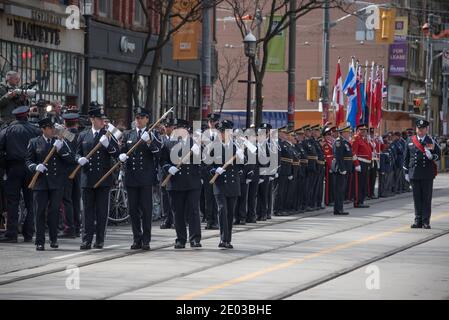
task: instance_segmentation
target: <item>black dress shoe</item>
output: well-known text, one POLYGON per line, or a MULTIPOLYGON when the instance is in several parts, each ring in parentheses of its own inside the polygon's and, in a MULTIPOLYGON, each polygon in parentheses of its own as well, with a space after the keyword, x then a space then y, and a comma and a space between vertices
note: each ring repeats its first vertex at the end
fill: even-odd
POLYGON ((98 249, 103 249, 104 245, 104 243, 95 243, 93 246, 93 248, 98 249))
POLYGON ((349 215, 349 213, 347 212, 334 212, 334 215, 349 215))
POLYGON ((51 248, 55 249, 59 248, 59 246, 57 242, 51 242, 50 245, 51 248))
POLYGON ((271 215, 268 215, 267 217, 267 221, 268 220, 272 219, 271 215))
POLYGON ((91 243, 90 243, 85 242, 80 245, 80 250, 90 250, 91 248, 91 243))
POLYGON ((185 244, 184 244, 177 242, 176 244, 175 242, 174 248, 177 249, 183 249, 185 248, 185 244))
POLYGON ((216 225, 210 224, 207 224, 205 228, 207 230, 217 230, 220 228, 216 225))
POLYGON ((12 238, 4 236, 5 237, 1 237, 0 240, 1 243, 16 243, 18 242, 17 238, 12 238))
POLYGON ((141 249, 145 251, 149 251, 150 249, 150 245, 148 244, 142 244, 142 245, 141 249))
POLYGON ((246 221, 244 220, 242 221, 240 221, 240 225, 246 225, 246 221))
POLYGON ((431 228, 430 224, 428 224, 424 223, 422 227, 424 229, 431 229, 431 228))
POLYGON ((44 245, 40 244, 39 244, 37 245, 36 246, 36 251, 45 251, 45 249, 44 245))
POLYGON ((142 249, 142 243, 140 242, 135 242, 131 245, 130 249, 133 250, 137 250, 142 249))
POLYGON ((31 243, 33 238, 31 237, 28 237, 24 238, 24 243, 31 243))
POLYGON ((233 245, 232 247, 231 243, 226 243, 225 246, 225 248, 229 249, 233 249, 233 245))
POLYGON ((191 242, 190 245, 191 248, 201 248, 202 246, 200 242, 191 242))
POLYGON ((171 227, 171 225, 169 224, 163 223, 160 225, 160 229, 170 229, 171 227))
POLYGON ((232 223, 235 225, 240 225, 241 224, 239 220, 236 220, 232 223))
POLYGON ((218 246, 220 248, 226 248, 226 243, 224 242, 220 242, 218 246))
POLYGON ((74 233, 63 233, 59 235, 58 234, 58 238, 69 239, 76 239, 76 234, 74 233))
POLYGON ((411 225, 411 228, 415 229, 416 228, 422 228, 423 226, 424 225, 417 223, 415 223, 411 225))

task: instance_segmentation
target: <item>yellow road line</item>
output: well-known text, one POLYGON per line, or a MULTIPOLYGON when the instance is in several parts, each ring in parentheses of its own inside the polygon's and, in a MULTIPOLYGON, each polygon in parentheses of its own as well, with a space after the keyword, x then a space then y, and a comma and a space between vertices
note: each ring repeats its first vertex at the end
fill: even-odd
MULTIPOLYGON (((376 234, 342 244, 319 251, 315 253, 309 254, 301 258, 291 259, 286 262, 276 264, 270 267, 235 278, 224 282, 177 297, 176 300, 189 300, 204 296, 212 292, 234 285, 260 277, 269 273, 287 268, 321 256, 325 255, 371 241, 392 235, 399 232, 410 230, 410 225, 399 227, 388 231, 376 234)), ((436 221, 444 218, 449 217, 449 212, 447 213, 439 214, 432 217, 432 221, 436 221)))

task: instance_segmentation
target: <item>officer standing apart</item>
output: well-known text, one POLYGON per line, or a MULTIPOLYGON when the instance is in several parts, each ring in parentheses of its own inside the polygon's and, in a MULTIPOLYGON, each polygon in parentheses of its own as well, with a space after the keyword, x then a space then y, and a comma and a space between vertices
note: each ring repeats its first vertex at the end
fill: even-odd
POLYGON ((104 241, 108 211, 109 190, 113 184, 113 176, 111 175, 101 183, 99 187, 94 188, 94 186, 110 169, 112 165, 112 159, 118 156, 119 152, 117 141, 113 138, 109 138, 104 127, 104 113, 102 108, 91 108, 88 113, 92 127, 87 129, 80 133, 78 140, 77 162, 82 166, 81 184, 84 209, 83 232, 82 243, 80 247, 81 250, 87 250, 91 249, 94 232, 96 235, 96 241, 93 248, 102 249, 104 245, 104 241), (103 145, 89 160, 85 157, 97 144, 99 142, 103 145))
POLYGON ((57 231, 59 209, 63 196, 67 175, 66 166, 74 161, 74 154, 63 140, 54 137, 54 124, 50 118, 45 118, 39 121, 39 125, 43 132, 41 136, 31 139, 28 146, 28 152, 26 160, 27 167, 33 174, 37 172, 40 173, 33 190, 34 209, 36 220, 36 251, 45 251, 45 225, 47 220, 51 248, 58 248, 57 237, 57 231), (46 165, 43 163, 49 153, 53 146, 57 149, 46 165))
POLYGON ((136 128, 125 133, 119 159, 123 163, 125 163, 125 185, 127 190, 129 214, 130 214, 134 241, 130 248, 133 250, 150 250, 152 214, 152 187, 156 180, 156 155, 160 150, 161 146, 157 139, 151 139, 150 134, 146 131, 149 120, 149 113, 147 109, 141 108, 137 108, 135 115, 135 120, 136 128), (128 158, 126 153, 140 140, 144 141, 134 151, 128 158))
POLYGON ((429 122, 425 120, 418 120, 416 124, 416 134, 408 139, 405 153, 404 168, 406 176, 406 180, 410 182, 412 187, 415 211, 415 221, 410 228, 419 228, 430 229, 431 206, 433 186, 433 182, 437 173, 437 169, 435 161, 439 160, 441 152, 439 147, 435 142, 427 133, 429 122))
POLYGON ((28 186, 31 178, 31 174, 25 164, 25 160, 27 153, 27 147, 30 140, 40 135, 42 131, 28 122, 28 117, 29 107, 24 106, 14 109, 12 112, 16 119, 7 127, 0 132, 0 151, 5 161, 5 166, 7 178, 5 184, 5 191, 7 202, 7 229, 3 238, 0 238, 0 242, 17 243, 19 216, 19 204, 22 191, 27 214, 24 220, 22 232, 25 242, 31 242, 34 231, 34 221, 32 197, 32 193, 28 186))
POLYGON ((12 111, 18 107, 21 106, 27 105, 27 96, 22 94, 18 94, 13 90, 19 88, 20 80, 20 76, 18 72, 14 71, 9 71, 6 75, 6 85, 0 84, 0 112, 1 120, 8 123, 14 120, 14 116, 12 116, 12 111))
POLYGON ((343 206, 346 190, 348 183, 348 176, 352 173, 353 167, 353 159, 352 148, 349 139, 351 129, 350 126, 340 129, 340 137, 337 138, 333 146, 333 150, 334 158, 332 162, 332 170, 334 174, 334 215, 348 215, 349 213, 343 211, 343 206))

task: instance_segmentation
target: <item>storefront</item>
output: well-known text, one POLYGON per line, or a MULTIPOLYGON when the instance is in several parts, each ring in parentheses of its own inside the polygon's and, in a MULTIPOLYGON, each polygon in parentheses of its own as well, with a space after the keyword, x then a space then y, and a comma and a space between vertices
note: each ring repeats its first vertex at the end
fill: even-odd
MULTIPOLYGON (((138 101, 134 104, 132 94, 132 75, 142 54, 145 38, 144 33, 124 29, 96 21, 92 21, 90 28, 90 57, 89 62, 91 69, 91 100, 103 105, 107 114, 116 124, 126 127, 130 126, 133 115, 132 106, 136 105, 145 106, 148 86, 148 79, 150 72, 151 54, 147 59, 140 71, 138 82, 138 101)), ((157 103, 151 110, 153 119, 171 107, 175 107, 175 116, 191 120, 200 118, 200 97, 199 83, 200 65, 199 60, 184 62, 172 61, 171 47, 169 43, 164 49, 161 64, 161 70, 157 91, 157 103)))
POLYGON ((4 84, 6 72, 13 69, 21 74, 22 84, 36 82, 37 95, 35 99, 54 100, 59 100, 66 104, 78 104, 81 99, 81 74, 83 59, 83 32, 79 30, 68 30, 64 24, 63 6, 55 5, 52 11, 46 11, 24 7, 14 4, 5 4, 0 12, 0 82, 4 84))

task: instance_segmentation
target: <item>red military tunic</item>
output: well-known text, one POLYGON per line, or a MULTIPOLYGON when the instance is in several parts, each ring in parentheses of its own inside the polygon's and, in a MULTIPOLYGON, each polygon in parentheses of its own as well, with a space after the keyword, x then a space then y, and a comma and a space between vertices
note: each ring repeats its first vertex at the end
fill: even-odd
POLYGON ((356 167, 360 165, 360 161, 365 163, 370 164, 372 160, 372 154, 373 150, 372 147, 368 141, 364 138, 356 134, 353 138, 352 145, 352 149, 354 157, 354 164, 356 167))

